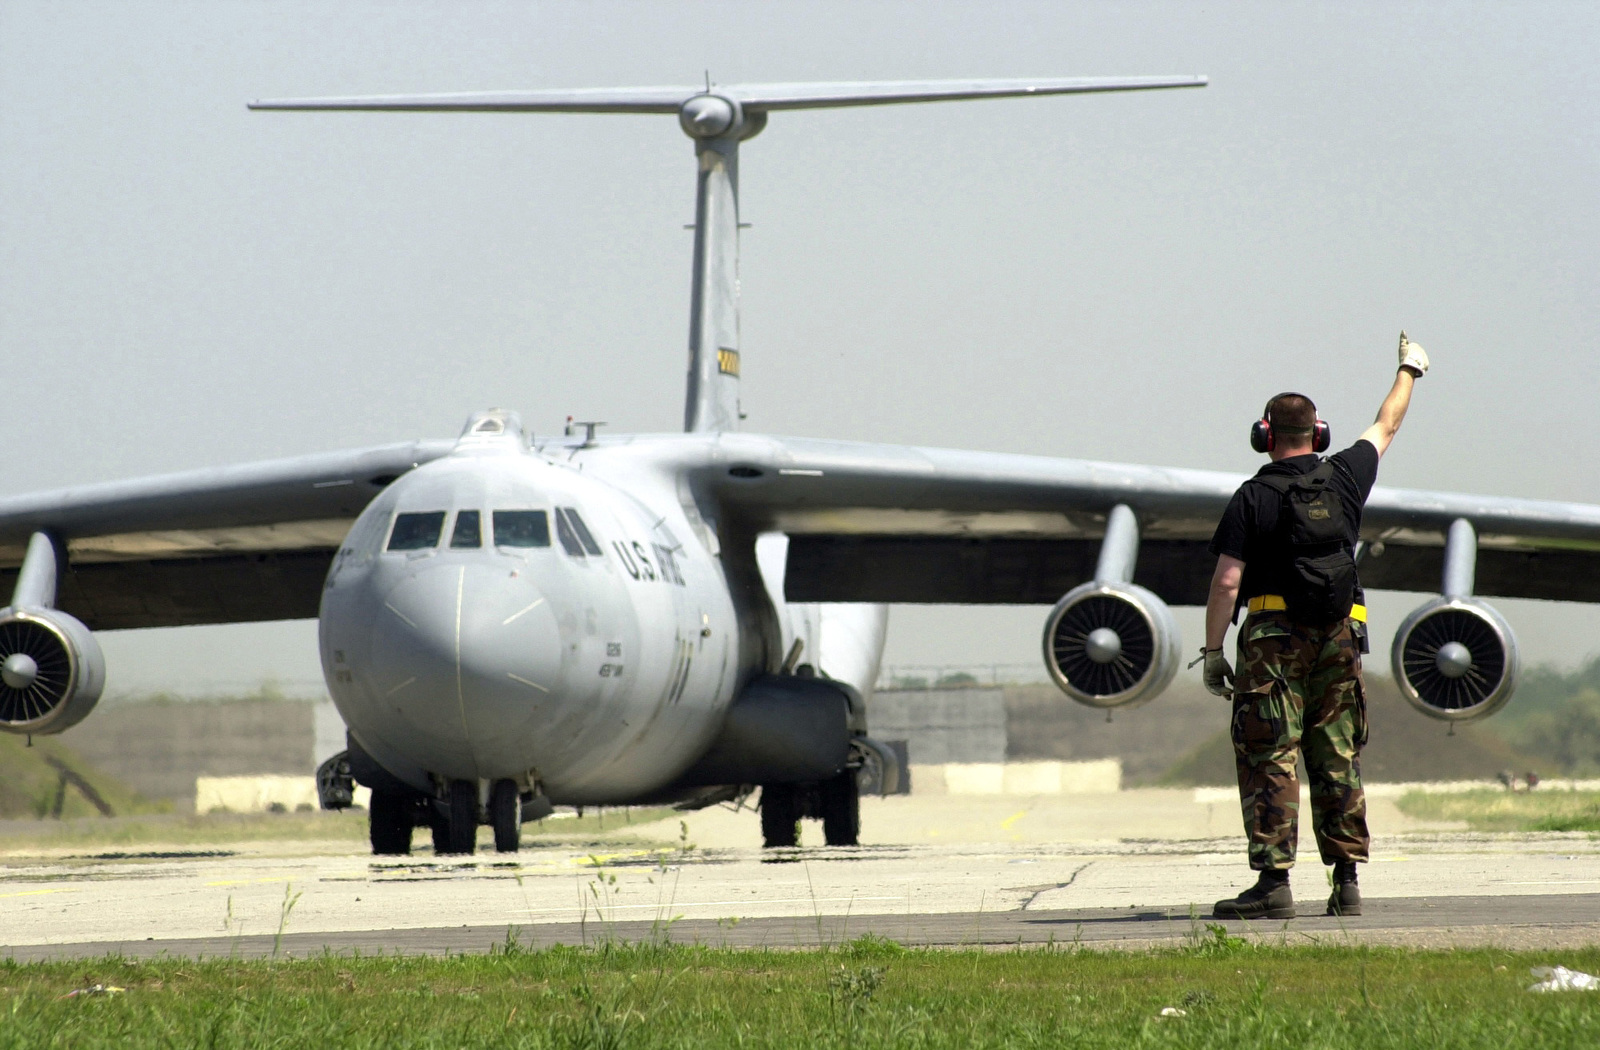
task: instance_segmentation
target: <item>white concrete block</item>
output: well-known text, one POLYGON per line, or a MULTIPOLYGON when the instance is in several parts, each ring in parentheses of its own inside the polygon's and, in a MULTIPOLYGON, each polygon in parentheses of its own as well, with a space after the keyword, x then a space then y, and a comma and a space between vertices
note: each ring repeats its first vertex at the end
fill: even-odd
POLYGON ((951 763, 912 767, 912 792, 918 795, 940 794, 959 795, 1040 795, 1114 793, 1121 789, 1122 770, 1120 760, 1112 759, 1078 762, 951 763))
POLYGON ((949 791, 945 773, 945 764, 909 764, 911 793, 917 795, 948 795, 949 791))
MULTIPOLYGON (((215 811, 242 813, 267 812, 276 802, 291 812, 306 804, 314 809, 319 808, 315 777, 261 775, 228 777, 196 777, 196 812, 202 814, 215 811)), ((366 807, 370 805, 370 790, 357 785, 354 800, 357 806, 366 807)))
POLYGON ((1005 763, 947 763, 945 767, 945 777, 948 793, 954 795, 1004 794, 1005 763))
POLYGON ((1064 794, 1089 794, 1112 793, 1120 791, 1122 786, 1122 768, 1120 759, 1110 758, 1102 760, 1054 763, 1058 767, 1059 783, 1058 792, 1064 794))

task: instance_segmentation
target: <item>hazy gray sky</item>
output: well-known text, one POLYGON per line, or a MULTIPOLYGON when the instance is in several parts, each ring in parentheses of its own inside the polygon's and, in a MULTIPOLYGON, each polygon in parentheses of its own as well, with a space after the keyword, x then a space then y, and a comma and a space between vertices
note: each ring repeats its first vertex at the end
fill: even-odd
MULTIPOLYGON (((1587 501, 1599 501, 1600 391, 1600 92, 1590 72, 1600 44, 1600 8, 1584 4, 462 3, 0 3, 0 352, 7 366, 5 492, 453 433, 471 410, 504 404, 545 432, 570 413, 634 432, 681 426, 693 181, 693 148, 670 117, 247 113, 251 97, 641 84, 757 80, 1208 73, 1204 91, 779 114, 742 152, 744 401, 752 430, 1252 471, 1245 427, 1271 393, 1296 388, 1315 397, 1340 444, 1364 428, 1387 386, 1402 326, 1435 358, 1379 483, 1587 501)), ((113 688, 317 674, 311 623, 107 635, 113 688)), ((895 609, 889 662, 1035 661, 1043 609, 895 609)), ((1600 648, 1600 613, 1590 607, 1506 601, 1530 658, 1567 665, 1600 648)), ((1416 595, 1373 603, 1382 645, 1416 595)), ((1199 616, 1181 612, 1187 647, 1199 645, 1199 616)))

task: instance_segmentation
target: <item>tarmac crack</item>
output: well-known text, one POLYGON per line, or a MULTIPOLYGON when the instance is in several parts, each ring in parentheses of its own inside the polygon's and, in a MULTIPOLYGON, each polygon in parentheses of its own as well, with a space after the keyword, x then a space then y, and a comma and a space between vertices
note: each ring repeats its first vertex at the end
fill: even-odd
POLYGON ((1026 911, 1037 899, 1042 894, 1071 886, 1082 872, 1095 863, 1094 860, 1081 865, 1071 873, 1066 881, 1062 882, 1035 887, 1024 887, 1024 891, 1032 890, 1030 894, 1021 904, 1019 910, 1026 911))

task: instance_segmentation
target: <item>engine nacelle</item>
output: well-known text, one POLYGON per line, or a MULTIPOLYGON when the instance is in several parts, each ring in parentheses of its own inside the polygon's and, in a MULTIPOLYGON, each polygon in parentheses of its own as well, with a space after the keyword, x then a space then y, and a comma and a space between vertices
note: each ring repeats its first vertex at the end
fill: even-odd
POLYGON ((1076 587, 1058 602, 1047 620, 1043 642, 1045 662, 1055 684, 1076 701, 1097 708, 1127 707, 1150 700, 1163 691, 1175 675, 1179 662, 1179 635, 1169 609, 1155 594, 1134 584, 1121 582, 1091 582, 1076 587))
POLYGON ((87 716, 99 700, 106 677, 101 649, 89 629, 74 617, 53 608, 7 608, 0 611, 0 730, 17 734, 46 735, 62 732, 87 716))
POLYGON ((1489 605, 1470 597, 1439 597, 1418 608, 1403 621, 1394 638, 1391 654, 1393 674, 1402 692, 1415 709, 1431 717, 1449 721, 1467 721, 1488 716, 1503 707, 1514 691, 1520 656, 1514 634, 1504 618, 1489 605))

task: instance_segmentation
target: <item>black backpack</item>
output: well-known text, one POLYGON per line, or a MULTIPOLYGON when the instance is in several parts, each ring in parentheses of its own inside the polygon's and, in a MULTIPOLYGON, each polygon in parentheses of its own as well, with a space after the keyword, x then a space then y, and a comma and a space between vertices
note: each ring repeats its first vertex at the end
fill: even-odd
POLYGON ((1324 460, 1311 472, 1297 476, 1269 475, 1251 479, 1280 493, 1281 505, 1277 536, 1288 558, 1282 574, 1283 597, 1289 613, 1296 620, 1312 624, 1333 623, 1349 615, 1358 585, 1356 565, 1347 541, 1349 516, 1343 497, 1330 484, 1337 466, 1332 460, 1324 460))

